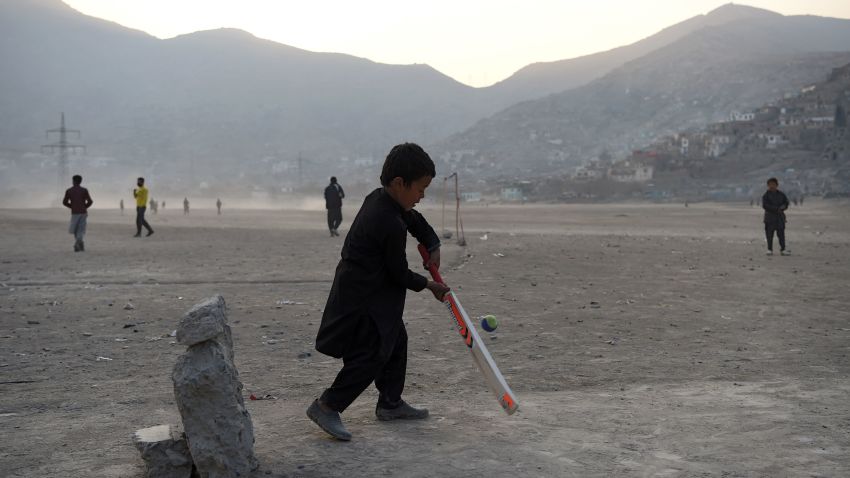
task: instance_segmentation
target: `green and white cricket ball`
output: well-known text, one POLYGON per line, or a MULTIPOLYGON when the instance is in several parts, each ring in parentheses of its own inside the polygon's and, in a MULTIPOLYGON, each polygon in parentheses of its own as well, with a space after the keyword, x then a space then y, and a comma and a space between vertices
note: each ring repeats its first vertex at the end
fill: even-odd
POLYGON ((488 332, 492 332, 496 330, 499 324, 497 318, 493 315, 487 315, 482 317, 481 325, 484 330, 488 332))

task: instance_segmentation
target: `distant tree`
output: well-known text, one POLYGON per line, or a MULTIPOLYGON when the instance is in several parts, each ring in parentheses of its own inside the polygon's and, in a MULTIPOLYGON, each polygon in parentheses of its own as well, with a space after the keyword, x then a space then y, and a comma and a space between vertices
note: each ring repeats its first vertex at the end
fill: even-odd
POLYGON ((840 103, 836 107, 835 113, 834 124, 835 128, 847 128, 847 116, 846 112, 844 108, 840 103))

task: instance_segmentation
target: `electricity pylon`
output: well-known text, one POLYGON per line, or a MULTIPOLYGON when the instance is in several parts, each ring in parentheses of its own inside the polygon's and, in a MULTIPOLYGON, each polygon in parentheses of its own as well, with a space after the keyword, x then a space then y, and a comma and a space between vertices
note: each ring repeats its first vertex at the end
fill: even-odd
POLYGON ((68 143, 67 138, 68 133, 76 134, 78 139, 81 134, 79 130, 69 129, 65 127, 64 111, 61 115, 60 127, 55 129, 46 130, 45 135, 48 141, 51 133, 59 133, 59 141, 55 143, 40 146, 43 153, 46 149, 52 153, 59 152, 58 165, 58 191, 62 194, 69 184, 69 173, 68 152, 76 153, 79 149, 86 153, 86 147, 82 145, 68 143))

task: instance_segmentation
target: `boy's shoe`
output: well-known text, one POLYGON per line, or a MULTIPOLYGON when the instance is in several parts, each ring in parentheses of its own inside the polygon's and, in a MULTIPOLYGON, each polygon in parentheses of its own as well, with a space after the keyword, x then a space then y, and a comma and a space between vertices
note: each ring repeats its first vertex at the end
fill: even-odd
POLYGON ((379 405, 376 406, 376 415, 379 420, 384 421, 389 421, 399 419, 423 419, 429 416, 428 410, 424 408, 418 409, 411 406, 402 400, 397 408, 384 408, 379 405))
POLYGON ((330 237, 334 237, 335 235, 333 230, 329 230, 330 237))
POLYGON ((766 253, 767 256, 771 256, 773 255, 773 251, 772 250, 768 250, 766 253))
POLYGON ((132 236, 135 238, 137 238, 141 237, 141 233, 138 233, 132 236))
POLYGON ((325 412, 320 406, 318 400, 315 400, 307 410, 307 416, 322 429, 336 439, 343 441, 350 441, 352 436, 346 429, 343 424, 339 413, 335 411, 325 412))
POLYGON ((786 256, 792 255, 791 254, 789 250, 781 250, 779 255, 786 256))
POLYGON ((146 237, 148 237, 154 234, 154 232, 155 231, 151 230, 146 234, 146 237))
POLYGON ((85 251, 84 241, 79 241, 79 246, 78 244, 79 251, 85 251))
POLYGON ((74 252, 79 252, 80 250, 79 244, 77 243, 75 243, 74 246, 74 252))

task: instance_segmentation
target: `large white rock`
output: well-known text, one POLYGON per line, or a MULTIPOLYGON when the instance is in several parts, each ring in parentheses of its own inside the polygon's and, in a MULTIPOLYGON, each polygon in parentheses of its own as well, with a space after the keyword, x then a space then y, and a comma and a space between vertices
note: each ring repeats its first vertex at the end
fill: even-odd
POLYGON ((194 306, 181 321, 178 331, 178 340, 189 345, 186 353, 179 357, 172 374, 175 397, 193 460, 200 478, 244 477, 259 466, 253 452, 254 439, 252 422, 242 397, 242 387, 233 359, 231 331, 227 323, 224 298, 216 296, 194 306))
POLYGON ((133 440, 134 444, 139 451, 146 464, 146 478, 190 478, 192 474, 192 459, 185 439, 179 431, 169 425, 161 425, 138 430, 134 433, 133 440))

